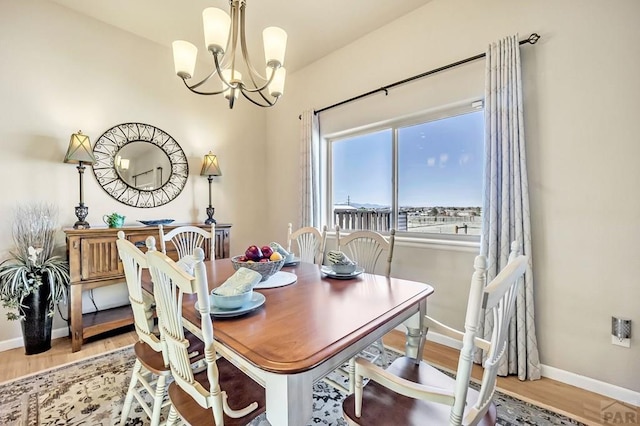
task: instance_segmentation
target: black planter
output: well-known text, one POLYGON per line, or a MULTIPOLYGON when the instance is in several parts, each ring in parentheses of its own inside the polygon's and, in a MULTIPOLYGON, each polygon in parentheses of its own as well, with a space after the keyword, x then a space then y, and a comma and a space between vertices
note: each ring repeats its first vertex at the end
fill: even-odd
POLYGON ((50 287, 48 283, 40 286, 38 290, 30 295, 23 299, 25 318, 21 321, 25 351, 26 355, 38 354, 49 350, 51 345, 52 318, 48 314, 48 302, 50 294, 50 287))

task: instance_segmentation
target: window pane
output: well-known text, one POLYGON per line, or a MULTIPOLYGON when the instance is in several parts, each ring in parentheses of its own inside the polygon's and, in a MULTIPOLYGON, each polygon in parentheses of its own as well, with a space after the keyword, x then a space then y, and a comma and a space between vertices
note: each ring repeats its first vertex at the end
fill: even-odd
POLYGON ((399 230, 406 230, 410 232, 422 232, 452 234, 480 235, 482 201, 484 117, 483 110, 444 119, 398 129, 398 174, 399 230))
POLYGON ((392 180, 392 131, 388 129, 382 131, 334 141, 331 145, 332 155, 332 195, 334 207, 334 223, 345 229, 362 229, 385 230, 389 228, 391 220, 392 180))

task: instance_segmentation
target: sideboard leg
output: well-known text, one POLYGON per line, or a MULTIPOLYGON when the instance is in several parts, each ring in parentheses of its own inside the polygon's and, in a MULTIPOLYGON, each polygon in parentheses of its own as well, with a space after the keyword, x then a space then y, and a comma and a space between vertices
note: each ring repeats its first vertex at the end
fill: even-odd
POLYGON ((72 346, 72 352, 76 352, 80 350, 83 342, 82 308, 82 285, 78 284, 72 284, 70 287, 70 310, 69 312, 71 325, 70 330, 72 346))

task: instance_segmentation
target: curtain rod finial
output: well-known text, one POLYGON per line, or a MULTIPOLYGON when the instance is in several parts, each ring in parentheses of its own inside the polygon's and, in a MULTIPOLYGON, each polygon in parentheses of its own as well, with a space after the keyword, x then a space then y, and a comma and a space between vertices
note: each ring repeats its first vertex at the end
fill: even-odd
POLYGON ((540 35, 536 33, 532 33, 527 40, 529 44, 536 44, 537 42, 541 37, 540 35))

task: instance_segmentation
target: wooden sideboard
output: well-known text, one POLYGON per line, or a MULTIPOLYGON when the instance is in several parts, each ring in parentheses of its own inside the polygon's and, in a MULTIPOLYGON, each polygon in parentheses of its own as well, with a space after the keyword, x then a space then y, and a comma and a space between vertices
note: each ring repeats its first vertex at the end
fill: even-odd
MULTIPOLYGON (((148 236, 155 236, 156 246, 160 250, 159 229, 156 225, 117 228, 65 229, 70 273, 70 301, 69 306, 70 330, 73 352, 80 350, 84 339, 121 327, 133 324, 133 315, 129 305, 83 314, 82 295, 83 291, 125 282, 123 266, 118 255, 116 241, 118 231, 123 230, 127 239, 146 252, 145 241, 148 236)), ((230 224, 215 224, 215 258, 228 258, 230 254, 230 224)), ((167 255, 177 261, 177 253, 170 242, 167 246, 167 255)), ((163 226, 165 233, 179 226, 172 224, 163 226)), ((192 224, 208 231, 211 226, 202 224, 192 224)), ((204 253, 209 253, 210 241, 205 241, 204 253)))

